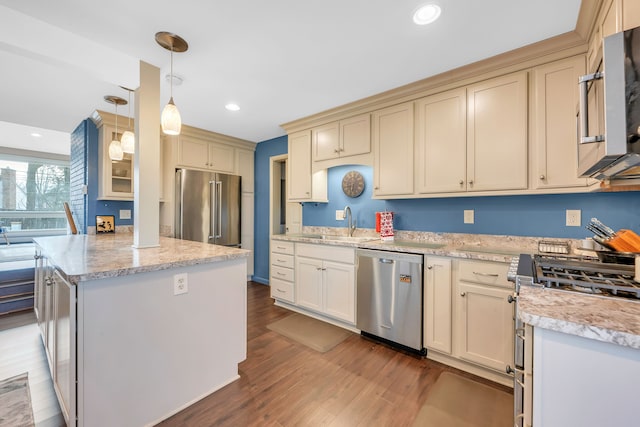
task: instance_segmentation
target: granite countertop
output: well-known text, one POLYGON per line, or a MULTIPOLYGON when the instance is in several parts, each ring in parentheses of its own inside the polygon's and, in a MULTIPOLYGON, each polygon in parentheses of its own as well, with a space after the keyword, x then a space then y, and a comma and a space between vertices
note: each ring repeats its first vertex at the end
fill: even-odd
POLYGON ((133 248, 133 235, 125 232, 120 234, 90 235, 71 235, 34 238, 35 243, 40 246, 51 264, 61 271, 69 283, 76 284, 81 281, 112 277, 200 264, 212 263, 247 257, 251 252, 246 250, 164 237, 160 237, 159 247, 139 249, 133 248))
POLYGON ((640 350, 640 301, 621 298, 605 297, 533 286, 521 286, 518 298, 518 315, 521 320, 533 326, 634 348, 640 350))

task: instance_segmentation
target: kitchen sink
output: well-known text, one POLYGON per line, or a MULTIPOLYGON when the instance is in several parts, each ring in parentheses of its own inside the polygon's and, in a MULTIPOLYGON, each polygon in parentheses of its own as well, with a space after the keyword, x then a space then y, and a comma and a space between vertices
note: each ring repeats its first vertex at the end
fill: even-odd
POLYGON ((6 262, 26 260, 33 259, 35 252, 34 243, 27 243, 25 244, 17 244, 0 246, 0 262, 6 262))
POLYGON ((332 235, 322 235, 320 238, 323 240, 337 241, 356 242, 362 242, 376 240, 378 239, 374 237, 362 236, 352 236, 332 235))

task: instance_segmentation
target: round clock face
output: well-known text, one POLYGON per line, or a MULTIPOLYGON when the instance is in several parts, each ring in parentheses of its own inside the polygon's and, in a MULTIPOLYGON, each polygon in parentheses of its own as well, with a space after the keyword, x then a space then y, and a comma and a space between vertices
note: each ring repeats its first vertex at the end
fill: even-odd
POLYGON ((354 171, 348 171, 344 176, 342 182, 342 187, 343 191, 347 196, 352 197, 358 197, 363 192, 364 188, 364 178, 360 172, 354 171))

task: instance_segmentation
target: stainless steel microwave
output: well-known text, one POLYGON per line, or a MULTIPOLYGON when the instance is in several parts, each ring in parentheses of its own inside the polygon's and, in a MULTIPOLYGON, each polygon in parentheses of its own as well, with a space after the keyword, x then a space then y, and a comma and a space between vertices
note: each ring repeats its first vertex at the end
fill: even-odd
POLYGON ((611 179, 640 178, 640 27, 607 36, 603 42, 602 60, 596 72, 580 78, 580 102, 578 116, 578 176, 583 177, 590 177, 598 179, 611 179))

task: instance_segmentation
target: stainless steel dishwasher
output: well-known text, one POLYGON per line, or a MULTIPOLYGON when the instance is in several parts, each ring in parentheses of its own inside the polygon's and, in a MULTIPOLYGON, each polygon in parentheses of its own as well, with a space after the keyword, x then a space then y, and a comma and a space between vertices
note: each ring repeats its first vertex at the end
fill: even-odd
POLYGON ((422 335, 423 255, 364 249, 357 249, 357 327, 366 336, 378 337, 424 354, 422 335))

